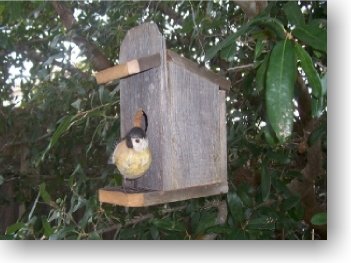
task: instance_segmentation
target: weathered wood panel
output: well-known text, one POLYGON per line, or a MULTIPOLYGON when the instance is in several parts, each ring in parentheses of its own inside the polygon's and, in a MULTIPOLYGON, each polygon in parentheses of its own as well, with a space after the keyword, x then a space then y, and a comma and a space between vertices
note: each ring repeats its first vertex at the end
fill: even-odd
POLYGON ((121 135, 124 136, 133 125, 133 116, 141 106, 147 114, 149 121, 148 136, 153 157, 153 162, 150 169, 146 175, 136 180, 126 182, 127 187, 143 188, 164 191, 216 184, 222 184, 227 185, 226 126, 225 121, 225 92, 218 88, 228 89, 228 81, 213 73, 199 69, 197 65, 171 51, 167 51, 168 57, 167 62, 165 42, 156 25, 148 23, 132 29, 128 32, 122 43, 120 53, 120 63, 161 52, 161 66, 120 80, 121 116, 121 135))
POLYGON ((170 50, 167 50, 167 59, 168 61, 172 61, 182 67, 187 68, 187 70, 197 75, 207 79, 209 81, 217 85, 222 90, 224 90, 229 91, 231 86, 231 82, 223 77, 211 71, 204 67, 199 67, 201 66, 197 64, 190 60, 180 56, 176 53, 170 50))
POLYGON ((105 188, 99 190, 99 201, 101 202, 124 206, 129 207, 141 207, 154 205, 196 198, 227 193, 228 187, 226 183, 216 183, 211 185, 196 186, 187 188, 164 191, 149 191, 145 192, 141 191, 137 193, 125 193, 122 189, 116 188, 105 188))
POLYGON ((124 136, 132 126, 133 115, 141 106, 148 116, 149 124, 147 135, 148 136, 153 157, 153 162, 149 170, 146 175, 134 181, 128 181, 127 185, 136 187, 140 186, 145 188, 156 189, 162 189, 162 159, 160 145, 160 138, 162 137, 161 122, 161 93, 164 88, 165 74, 165 42, 156 25, 151 23, 147 23, 129 30, 121 45, 120 52, 120 63, 150 55, 160 52, 161 58, 161 66, 132 76, 121 80, 120 83, 120 91, 121 131, 121 135, 124 136))
POLYGON ((226 92, 222 90, 218 90, 219 97, 218 95, 219 103, 219 116, 218 120, 219 124, 219 132, 218 136, 219 136, 220 151, 219 156, 220 156, 220 160, 218 163, 218 168, 220 176, 222 182, 227 182, 227 135, 226 114, 226 92))
POLYGON ((168 112, 167 116, 163 120, 163 134, 167 139, 165 143, 161 146, 164 158, 163 163, 163 172, 167 178, 164 179, 163 186, 164 190, 171 189, 176 189, 222 182, 224 177, 222 168, 220 132, 220 113, 219 86, 196 74, 179 64, 169 61, 168 64, 168 84, 165 94, 166 108, 168 112))

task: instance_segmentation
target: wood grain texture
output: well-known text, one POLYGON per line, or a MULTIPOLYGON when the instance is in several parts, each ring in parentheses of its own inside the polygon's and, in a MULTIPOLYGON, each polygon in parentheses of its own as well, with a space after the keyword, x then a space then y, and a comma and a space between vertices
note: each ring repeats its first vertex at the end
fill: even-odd
POLYGON ((199 65, 195 63, 190 60, 180 56, 176 53, 170 50, 167 50, 167 59, 168 61, 172 61, 180 66, 185 68, 189 71, 195 74, 204 78, 218 86, 222 90, 224 90, 229 91, 231 86, 231 82, 224 77, 217 74, 209 70, 204 67, 200 67, 199 65))
POLYGON ((214 195, 223 194, 227 193, 228 187, 226 183, 217 183, 213 184, 186 188, 164 191, 142 191, 134 193, 128 193, 119 188, 104 188, 99 190, 99 201, 103 203, 108 203, 122 206, 131 207, 142 207, 172 202, 186 200, 188 199, 214 195))
POLYGON ((221 182, 223 178, 221 174, 221 151, 219 119, 220 110, 218 86, 184 67, 172 61, 168 61, 168 84, 165 93, 166 108, 168 113, 166 118, 163 119, 163 133, 165 141, 162 145, 163 156, 166 156, 163 161, 163 170, 164 174, 168 179, 164 181, 163 190, 175 189, 221 182))
POLYGON ((162 159, 160 147, 161 129, 161 119, 160 115, 161 111, 161 92, 165 84, 165 60, 165 42, 156 25, 151 23, 147 23, 129 30, 121 45, 120 52, 120 64, 130 60, 152 55, 159 52, 161 56, 161 63, 160 67, 154 68, 144 72, 139 73, 128 78, 121 79, 120 84, 120 90, 121 130, 121 136, 125 136, 128 131, 133 127, 133 116, 139 108, 143 108, 148 117, 149 125, 147 135, 153 158, 153 162, 148 172, 142 177, 134 181, 126 182, 127 186, 139 187, 137 186, 153 189, 162 189, 162 170, 159 168, 162 167, 162 159))
POLYGON ((219 116, 218 120, 219 124, 219 142, 220 146, 219 153, 220 159, 218 164, 218 168, 220 179, 223 183, 227 181, 227 135, 226 114, 226 92, 222 90, 218 90, 219 110, 219 116))
MULTIPOLYGON (((120 50, 120 63, 146 56, 159 52, 161 57, 161 66, 120 80, 121 135, 124 136, 133 126, 133 117, 138 108, 143 108, 148 117, 149 125, 147 134, 153 159, 150 169, 143 177, 125 183, 125 187, 145 188, 164 192, 218 184, 227 186, 227 168, 225 106, 225 91, 219 88, 228 89, 228 81, 213 73, 198 69, 197 65, 174 53, 166 51, 165 42, 156 25, 147 23, 130 30, 123 41, 120 50)), ((219 191, 223 193, 223 188, 219 191)), ((186 196, 186 192, 181 192, 186 196)))

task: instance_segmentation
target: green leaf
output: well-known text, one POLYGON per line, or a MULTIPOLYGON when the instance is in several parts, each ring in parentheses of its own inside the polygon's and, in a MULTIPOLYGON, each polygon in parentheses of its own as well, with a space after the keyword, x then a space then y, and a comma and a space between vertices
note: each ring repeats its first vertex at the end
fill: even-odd
POLYGON ((262 217, 254 218, 249 220, 246 228, 248 229, 263 230, 274 230, 275 228, 275 219, 271 217, 267 216, 260 216, 262 217))
POLYGON ((89 234, 88 239, 91 240, 100 240, 102 239, 99 233, 95 231, 94 231, 90 233, 89 234))
POLYGON ((262 63, 259 67, 256 74, 256 85, 258 92, 262 92, 264 89, 265 88, 266 74, 269 61, 270 54, 268 53, 265 57, 262 63))
POLYGON ((312 216, 311 221, 312 224, 315 225, 323 225, 327 224, 327 213, 325 212, 321 212, 323 213, 318 213, 312 216))
POLYGON ((225 47, 229 46, 231 44, 235 44, 236 39, 243 34, 247 32, 250 26, 250 24, 246 24, 241 27, 234 33, 230 35, 216 45, 210 48, 206 51, 205 60, 206 61, 212 59, 219 51, 225 47))
POLYGON ((274 162, 282 165, 286 165, 290 163, 291 159, 290 160, 289 154, 283 151, 268 151, 265 157, 274 162))
POLYGON ((264 137, 267 143, 272 146, 276 145, 278 141, 276 137, 275 133, 269 123, 267 123, 267 125, 262 128, 262 131, 264 135, 264 137))
POLYGON ((262 53, 262 52, 264 45, 264 41, 262 38, 257 40, 255 50, 254 57, 255 61, 262 53))
POLYGON ((289 198, 283 200, 282 205, 284 210, 286 211, 291 209, 295 207, 299 204, 300 204, 301 200, 299 196, 294 196, 295 195, 288 197, 289 198))
POLYGON ((1 186, 4 182, 4 178, 1 174, 0 176, 0 184, 1 186))
POLYGON ((52 235, 54 231, 51 226, 47 219, 46 218, 42 218, 42 223, 44 231, 44 233, 47 238, 52 235))
POLYGON ((68 116, 64 116, 60 121, 60 124, 52 136, 50 140, 49 144, 44 152, 42 156, 42 160, 44 160, 45 156, 50 149, 56 144, 61 135, 65 132, 71 127, 72 123, 76 116, 74 115, 66 115, 68 116))
POLYGON ((293 35, 306 44, 310 46, 315 49, 325 52, 327 52, 327 31, 314 24, 310 24, 312 25, 304 25, 296 26, 296 27, 292 32, 293 35))
POLYGON ((197 235, 205 233, 207 229, 215 225, 216 225, 217 213, 213 211, 207 211, 202 213, 201 213, 199 221, 194 232, 197 235))
POLYGON ((71 205, 70 212, 73 213, 77 211, 79 209, 85 205, 86 205, 87 200, 84 198, 80 196, 76 197, 72 197, 71 201, 71 205))
POLYGON ((292 133, 294 114, 293 116, 294 107, 293 103, 294 85, 296 77, 296 63, 294 49, 293 45, 291 41, 287 40, 278 42, 274 47, 271 54, 267 71, 266 88, 266 107, 268 119, 280 143, 284 143, 291 134, 292 133))
POLYGON ((271 175, 267 170, 266 166, 263 166, 261 170, 261 184, 262 200, 265 201, 269 197, 271 186, 271 175))
POLYGON ((274 34, 278 40, 284 40, 286 37, 286 33, 284 27, 284 25, 278 19, 270 17, 259 17, 255 19, 254 19, 251 21, 250 26, 257 26, 262 27, 268 30, 274 34))
POLYGON ((47 191, 46 190, 46 185, 45 183, 41 183, 39 186, 39 191, 40 195, 44 202, 51 205, 51 201, 52 201, 51 197, 47 191))
POLYGON ((55 231, 49 238, 49 240, 61 240, 67 238, 69 239, 69 234, 76 234, 76 228, 73 226, 65 226, 55 231))
POLYGON ((16 223, 11 225, 7 227, 5 235, 6 234, 12 234, 19 230, 20 229, 25 225, 23 222, 18 222, 16 223))
POLYGON ((312 97, 312 117, 315 118, 319 118, 322 114, 325 109, 325 100, 323 96, 322 96, 318 98, 312 97))
POLYGON ((301 66, 305 73, 309 83, 312 89, 312 95, 317 98, 319 98, 322 94, 322 84, 318 73, 315 68, 313 64, 312 58, 310 56, 302 46, 296 43, 295 46, 295 50, 297 57, 300 61, 301 66))
POLYGON ((277 19, 269 17, 257 17, 246 24, 242 26, 234 33, 230 35, 216 45, 208 49, 205 56, 205 61, 212 59, 220 50, 230 45, 231 44, 235 44, 236 39, 242 35, 246 33, 254 27, 257 26, 265 28, 274 33, 277 38, 281 40, 286 38, 285 30, 283 24, 277 19))
POLYGON ((297 2, 295 1, 291 1, 289 2, 283 6, 284 13, 286 14, 286 18, 287 17, 289 22, 294 25, 302 25, 306 22, 304 22, 304 17, 301 11, 301 9, 297 2))
POLYGON ((234 220, 238 222, 242 220, 244 218, 243 205, 243 204, 239 196, 234 192, 228 192, 227 197, 228 207, 229 205, 229 210, 233 219, 234 220))
POLYGON ((225 60, 229 62, 233 62, 236 54, 236 47, 235 43, 224 48, 220 51, 220 55, 221 59, 225 60))

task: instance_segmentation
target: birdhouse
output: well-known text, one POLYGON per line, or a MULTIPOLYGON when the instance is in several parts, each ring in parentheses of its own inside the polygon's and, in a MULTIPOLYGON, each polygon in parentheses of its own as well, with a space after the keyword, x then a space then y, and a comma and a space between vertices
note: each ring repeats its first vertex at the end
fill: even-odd
POLYGON ((152 163, 150 168, 144 176, 134 180, 127 180, 121 188, 107 188, 99 189, 99 198, 100 202, 130 207, 140 207, 226 193, 228 189, 227 178, 226 119, 225 93, 230 87, 230 82, 224 78, 206 69, 166 48, 165 40, 154 23, 145 23, 128 31, 120 47, 119 65, 98 73, 96 77, 98 83, 103 83, 120 77, 120 110, 121 132, 122 138, 133 126, 133 116, 138 109, 142 108, 148 117, 148 126, 147 135, 152 156, 152 163))

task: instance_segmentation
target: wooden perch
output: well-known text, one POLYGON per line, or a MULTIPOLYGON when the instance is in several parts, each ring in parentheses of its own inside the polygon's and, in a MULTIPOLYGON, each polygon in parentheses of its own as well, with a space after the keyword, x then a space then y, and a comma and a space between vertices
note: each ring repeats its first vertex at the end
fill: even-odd
POLYGON ((153 55, 144 57, 137 59, 131 60, 123 64, 117 65, 99 72, 95 76, 96 80, 98 84, 106 83, 110 81, 122 78, 134 74, 154 68, 160 66, 161 61, 160 54, 158 53, 153 55))

